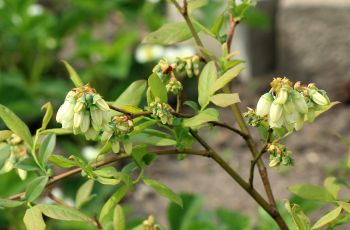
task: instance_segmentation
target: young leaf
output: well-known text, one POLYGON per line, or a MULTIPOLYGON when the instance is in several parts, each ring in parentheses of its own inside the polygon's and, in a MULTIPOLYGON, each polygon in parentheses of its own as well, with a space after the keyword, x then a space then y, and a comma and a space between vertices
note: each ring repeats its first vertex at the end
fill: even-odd
POLYGON ((346 212, 350 213, 350 203, 345 202, 341 201, 337 201, 338 205, 343 208, 346 212))
POLYGON ((77 209, 80 209, 82 205, 86 203, 86 202, 90 200, 91 196, 90 195, 92 191, 94 183, 94 181, 92 180, 88 180, 78 189, 75 200, 75 205, 77 209))
POLYGON ((211 28, 211 32, 217 37, 219 34, 221 28, 224 21, 225 15, 223 12, 215 21, 213 26, 211 28))
POLYGON ((48 181, 48 177, 46 176, 40 176, 31 181, 28 185, 26 189, 26 192, 25 197, 27 201, 31 202, 35 200, 40 196, 44 189, 48 181))
POLYGON ((33 146, 33 142, 31 134, 27 125, 14 113, 11 110, 4 106, 0 104, 0 117, 8 128, 12 131, 17 135, 23 139, 26 144, 31 147, 33 146))
POLYGON ((114 105, 118 107, 126 105, 137 106, 139 105, 142 99, 147 86, 147 82, 144 80, 139 80, 132 83, 116 100, 113 104, 114 105))
POLYGON ((128 188, 126 185, 122 185, 108 200, 104 205, 100 213, 99 220, 101 222, 103 222, 104 218, 109 214, 112 208, 116 206, 119 202, 126 194, 128 190, 128 188))
POLYGON ((46 225, 43 219, 41 211, 35 206, 31 208, 26 210, 23 220, 27 230, 45 230, 46 226, 46 225))
POLYGON ((337 199, 340 188, 340 186, 337 182, 337 178, 333 177, 327 177, 324 182, 324 185, 328 192, 331 193, 334 199, 337 199))
POLYGON ((227 71, 220 77, 216 80, 214 84, 210 85, 210 93, 213 94, 225 86, 231 81, 235 78, 241 73, 244 68, 244 66, 243 65, 239 65, 232 68, 227 71))
POLYGON ((337 207, 337 208, 331 211, 319 219, 312 227, 312 229, 317 229, 322 227, 336 219, 339 215, 341 213, 342 207, 337 207))
POLYGON ((162 27, 155 31, 147 35, 142 42, 143 43, 156 44, 165 45, 169 45, 190 39, 192 36, 191 32, 187 26, 188 25, 184 22, 172 22, 174 23, 169 23, 162 26, 162 27))
POLYGON ((49 157, 52 153, 55 147, 56 143, 56 135, 52 134, 48 134, 43 140, 39 148, 39 153, 38 157, 39 161, 42 165, 45 165, 49 157))
POLYGON ((167 91, 165 86, 160 79, 154 72, 150 77, 149 76, 148 82, 151 92, 154 97, 158 97, 160 100, 160 102, 167 102, 168 100, 167 95, 167 91))
POLYGON ((116 230, 125 230, 125 216, 123 210, 123 208, 119 205, 117 205, 114 210, 113 221, 113 229, 116 230))
POLYGON ((189 11, 190 12, 191 12, 196 9, 199 8, 200 8, 208 4, 208 0, 188 0, 187 4, 189 5, 187 6, 189 11))
POLYGON ((77 166, 76 162, 75 162, 64 157, 60 155, 53 155, 49 156, 48 160, 59 167, 64 168, 69 168, 75 166, 77 166))
POLYGON ((73 83, 76 87, 80 87, 84 85, 82 81, 77 73, 74 69, 69 63, 64 60, 61 61, 64 63, 64 64, 68 72, 73 83))
POLYGON ((220 107, 226 107, 233 104, 240 102, 240 99, 238 93, 229 93, 227 94, 223 93, 221 94, 217 94, 210 97, 210 101, 216 105, 220 107))
POLYGON ((5 199, 1 199, 0 197, 0 208, 12 208, 20 206, 24 204, 26 202, 22 201, 11 200, 5 199))
POLYGON ((218 121, 219 112, 216 110, 212 108, 210 108, 202 111, 193 117, 188 119, 184 119, 183 124, 186 127, 196 127, 205 123, 212 121, 218 121))
POLYGON ((302 209, 299 205, 295 204, 290 204, 288 200, 285 205, 285 207, 292 217, 294 223, 297 227, 298 230, 309 230, 310 228, 310 222, 309 218, 305 215, 302 209))
POLYGON ((195 19, 191 17, 191 20, 194 25, 198 31, 201 31, 205 33, 214 38, 216 38, 215 34, 214 34, 208 29, 198 21, 195 19))
POLYGON ((181 197, 164 184, 158 181, 146 177, 142 177, 143 180, 146 185, 152 188, 156 191, 162 196, 166 197, 167 198, 171 201, 176 203, 177 204, 182 207, 183 205, 181 197))
POLYGON ((207 63, 203 69, 199 77, 198 88, 198 101, 201 106, 202 110, 203 109, 207 106, 209 102, 209 98, 212 94, 211 95, 210 89, 215 82, 216 82, 217 76, 217 71, 215 65, 216 64, 212 61, 208 63, 207 63))
POLYGON ((87 216, 77 210, 70 208, 65 207, 56 205, 42 204, 40 204, 34 207, 38 208, 45 216, 55 219, 67 221, 88 221, 89 219, 87 216))
POLYGON ((42 121, 42 125, 41 130, 47 129, 46 128, 47 126, 52 117, 53 113, 53 108, 51 103, 49 102, 47 102, 47 103, 43 105, 41 109, 43 110, 44 108, 46 111, 44 117, 42 121))
POLYGON ((301 184, 297 185, 293 185, 288 188, 290 192, 305 199, 314 200, 316 200, 326 202, 334 201, 332 194, 330 194, 327 190, 322 187, 308 184, 301 184))

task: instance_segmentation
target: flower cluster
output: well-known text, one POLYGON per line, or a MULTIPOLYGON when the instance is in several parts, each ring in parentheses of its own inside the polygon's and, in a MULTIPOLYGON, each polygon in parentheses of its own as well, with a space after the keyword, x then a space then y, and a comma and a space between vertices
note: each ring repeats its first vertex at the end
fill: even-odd
POLYGON ((331 103, 325 91, 318 89, 314 84, 310 84, 307 86, 302 86, 300 82, 295 83, 293 88, 292 83, 288 78, 275 78, 271 83, 271 90, 260 97, 256 110, 256 114, 261 117, 267 116, 269 124, 271 128, 279 128, 284 127, 291 132, 294 129, 298 131, 303 127, 305 121, 312 122, 316 115, 316 111, 322 111, 331 103))
POLYGON ((201 69, 199 68, 201 67, 200 62, 200 57, 196 55, 193 56, 185 58, 177 58, 175 61, 175 69, 179 74, 183 75, 187 75, 187 77, 191 78, 194 76, 199 76, 200 72, 201 69))
POLYGON ((175 78, 171 78, 167 84, 166 83, 166 87, 167 91, 173 93, 174 95, 178 95, 183 89, 183 87, 180 81, 179 81, 175 78))
POLYGON ((292 156, 291 158, 292 152, 288 150, 287 150, 285 146, 281 144, 277 143, 272 143, 267 146, 267 151, 270 155, 270 161, 269 166, 272 167, 282 165, 286 166, 293 165, 293 161, 292 156))
POLYGON ((153 113, 151 114, 155 117, 159 118, 162 123, 172 125, 174 118, 175 117, 171 114, 173 110, 169 104, 160 102, 158 97, 157 99, 156 97, 155 101, 150 103, 148 108, 147 109, 153 113))
MULTIPOLYGON (((4 155, 8 155, 8 157, 4 163, 0 171, 1 173, 5 173, 11 171, 15 166, 15 164, 24 159, 27 157, 27 150, 22 139, 17 135, 13 133, 9 132, 9 135, 3 140, 1 140, 0 145, 0 152, 4 155)), ((26 171, 19 168, 17 168, 17 173, 22 180, 25 180, 27 176, 27 172, 26 171)))
POLYGON ((158 63, 153 69, 152 72, 157 74, 157 75, 163 82, 167 82, 169 79, 170 74, 174 69, 174 64, 169 64, 167 60, 165 59, 161 59, 158 63))
POLYGON ((155 218, 153 215, 150 215, 147 220, 143 221, 142 225, 144 228, 142 229, 149 230, 159 230, 161 229, 159 225, 156 223, 155 218))
POLYGON ((56 118, 57 122, 61 123, 63 128, 68 129, 72 129, 75 134, 84 133, 87 139, 95 139, 104 125, 108 122, 109 118, 108 111, 110 110, 108 105, 99 94, 97 94, 95 90, 88 85, 86 85, 78 88, 75 88, 68 93, 66 97, 65 102, 60 107, 57 113, 56 118))
POLYGON ((262 123, 266 121, 265 118, 267 117, 262 117, 257 115, 255 110, 250 108, 248 108, 248 111, 243 114, 246 120, 249 125, 255 127, 259 127, 262 123))
POLYGON ((128 134, 132 131, 134 126, 133 121, 129 116, 125 115, 121 115, 119 116, 113 116, 108 124, 104 129, 104 130, 101 137, 101 141, 104 143, 109 142, 111 143, 112 151, 116 153, 118 153, 120 149, 120 141, 124 141, 128 139, 128 134))

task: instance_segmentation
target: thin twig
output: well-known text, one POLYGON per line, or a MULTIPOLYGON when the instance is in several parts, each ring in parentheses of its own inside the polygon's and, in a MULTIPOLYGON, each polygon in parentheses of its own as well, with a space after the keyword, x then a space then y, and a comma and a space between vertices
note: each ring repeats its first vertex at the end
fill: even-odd
POLYGON ((248 138, 247 137, 247 135, 240 130, 229 125, 228 124, 214 121, 210 121, 212 122, 208 122, 214 126, 217 126, 225 128, 233 132, 238 134, 239 135, 244 139, 248 138))
POLYGON ((279 213, 272 207, 269 204, 264 198, 241 177, 231 166, 227 164, 225 160, 222 159, 218 153, 209 146, 209 144, 194 131, 190 128, 190 132, 193 137, 206 149, 209 154, 210 159, 211 158, 223 168, 231 177, 233 179, 259 204, 271 217, 275 219, 277 218, 278 220, 279 213))
MULTIPOLYGON (((183 151, 179 151, 175 149, 166 149, 164 150, 151 151, 150 154, 163 155, 172 155, 176 154, 183 153, 191 155, 196 155, 207 156, 208 158, 208 151, 189 149, 184 149, 183 151)), ((92 165, 93 168, 99 168, 106 165, 122 160, 127 159, 132 157, 128 154, 124 153, 121 153, 117 155, 112 155, 111 157, 104 159, 93 164, 92 165)), ((82 170, 82 168, 74 168, 72 169, 52 177, 50 179, 46 185, 46 188, 55 183, 73 175, 80 173, 82 170)), ((14 200, 18 200, 24 197, 25 196, 25 192, 21 192, 21 193, 16 194, 9 197, 6 199, 14 200)))
POLYGON ((267 136, 265 145, 262 148, 259 153, 251 162, 250 170, 249 183, 251 187, 253 187, 254 173, 255 166, 264 153, 266 153, 267 148, 271 140, 271 138, 273 130, 271 128, 268 130, 268 134, 267 136))

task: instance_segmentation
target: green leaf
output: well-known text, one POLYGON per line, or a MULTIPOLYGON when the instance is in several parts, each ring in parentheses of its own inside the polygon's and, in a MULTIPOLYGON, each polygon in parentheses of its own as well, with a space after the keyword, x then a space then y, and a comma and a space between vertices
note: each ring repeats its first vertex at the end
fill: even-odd
POLYGON ((202 111, 193 117, 188 119, 184 119, 183 124, 186 127, 196 127, 200 125, 204 124, 211 121, 218 121, 219 112, 216 110, 212 108, 210 108, 202 111))
POLYGON ((342 207, 337 207, 337 208, 331 211, 319 219, 312 227, 312 229, 317 229, 322 227, 336 219, 339 215, 341 213, 342 207))
POLYGON ((8 139, 11 135, 13 132, 9 130, 0 130, 0 142, 6 141, 6 139, 8 139))
POLYGON ((240 102, 240 99, 238 93, 223 93, 221 94, 217 94, 210 97, 210 101, 216 105, 220 107, 226 107, 233 104, 240 102))
POLYGON ((48 160, 54 164, 62 168, 69 168, 75 166, 77 166, 76 162, 75 162, 64 157, 60 155, 53 155, 49 156, 48 160))
POLYGON ((193 101, 186 101, 182 104, 185 105, 186 105, 193 109, 195 113, 198 113, 199 109, 199 107, 197 103, 193 101))
POLYGON ((220 208, 215 211, 220 222, 220 225, 222 225, 226 227, 226 229, 232 229, 247 230, 252 229, 251 223, 249 218, 246 216, 245 216, 238 212, 233 212, 233 211, 220 208))
POLYGON ((191 12, 196 9, 200 8, 208 4, 208 0, 188 0, 187 3, 187 7, 189 11, 190 12, 191 12))
POLYGON ((190 194, 181 194, 181 200, 183 200, 183 207, 178 206, 176 203, 172 202, 169 206, 167 210, 167 213, 168 221, 170 229, 175 230, 187 230, 193 221, 200 211, 203 203, 203 201, 201 197, 190 194))
POLYGON ((120 201, 126 194, 128 190, 128 188, 126 185, 122 185, 108 200, 104 205, 100 213, 99 220, 102 223, 105 218, 110 212, 120 201))
POLYGON ((144 95, 147 85, 147 81, 145 80, 139 80, 132 83, 116 100, 116 101, 112 104, 118 107, 126 105, 134 106, 138 106, 140 103, 144 95))
POLYGON ((323 107, 322 109, 315 112, 315 116, 317 117, 321 115, 323 113, 327 111, 333 107, 334 106, 340 103, 341 102, 336 101, 334 102, 332 102, 328 105, 323 107))
POLYGON ((64 63, 64 64, 68 72, 73 83, 76 87, 80 87, 84 85, 84 84, 77 73, 74 69, 69 63, 64 60, 61 61, 64 63))
POLYGON ((140 143, 152 145, 157 146, 174 146, 176 145, 176 141, 172 139, 156 136, 145 133, 140 133, 131 137, 131 141, 134 142, 140 142, 140 143))
POLYGON ((217 71, 215 65, 216 64, 212 61, 208 63, 207 63, 203 69, 199 77, 198 88, 198 101, 201 106, 202 110, 203 109, 208 105, 209 101, 209 99, 212 94, 210 91, 210 89, 215 82, 216 82, 217 76, 217 71))
POLYGON ((48 134, 43 140, 39 148, 39 153, 38 157, 39 161, 42 165, 45 165, 49 157, 52 153, 55 147, 56 143, 56 135, 52 134, 48 134))
POLYGON ((221 28, 223 24, 225 18, 225 14, 223 12, 215 21, 212 27, 211 28, 211 32, 216 36, 218 36, 221 28))
POLYGON ((346 164, 349 169, 350 167, 350 145, 348 148, 348 156, 346 164))
POLYGON ((45 216, 55 219, 67 221, 80 221, 84 222, 89 220, 89 218, 85 215, 77 210, 70 208, 65 207, 56 205, 42 204, 40 204, 34 207, 38 208, 45 216))
POLYGON ((244 68, 244 66, 243 65, 239 65, 232 68, 227 71, 220 77, 216 80, 214 84, 210 85, 210 94, 214 94, 217 91, 221 89, 240 74, 244 68))
POLYGON ((350 213, 350 203, 345 202, 341 201, 337 201, 338 205, 343 208, 346 212, 350 213))
POLYGON ((166 45, 170 45, 175 43, 184 41, 190 39, 192 36, 191 32, 185 22, 172 22, 174 23, 169 23, 164 25, 157 30, 147 35, 142 42, 143 43, 156 44, 166 45))
POLYGON ((181 197, 164 184, 158 181, 146 177, 142 177, 143 180, 146 185, 152 188, 156 191, 162 196, 166 197, 167 198, 171 201, 176 203, 177 204, 182 207, 183 205, 181 197))
POLYGON ((72 130, 59 128, 54 128, 52 129, 47 129, 40 132, 40 134, 48 134, 50 133, 58 135, 68 135, 73 133, 72 130))
POLYGON ((8 128, 12 131, 17 135, 23 139, 26 144, 28 144, 28 146, 33 147, 33 142, 31 134, 27 125, 14 113, 11 110, 4 106, 0 104, 0 117, 8 128))
POLYGON ((166 87, 165 86, 160 79, 154 72, 150 77, 149 76, 148 82, 151 92, 154 97, 158 97, 160 100, 160 102, 165 102, 165 104, 168 100, 166 87))
POLYGON ((35 200, 40 196, 44 189, 48 181, 48 177, 46 176, 40 176, 31 181, 28 185, 26 189, 25 199, 31 202, 35 200))
POLYGON ((334 199, 337 199, 339 191, 340 191, 340 186, 337 182, 337 178, 333 177, 327 177, 324 182, 324 186, 329 193, 331 193, 334 199))
POLYGON ((27 230, 45 230, 46 226, 46 225, 43 219, 41 211, 36 206, 32 208, 26 210, 23 220, 27 230))
POLYGON ((308 184, 301 184, 297 185, 293 185, 288 188, 290 192, 301 197, 305 199, 322 201, 327 202, 334 201, 332 194, 330 194, 327 190, 322 187, 308 184))
POLYGON ((75 203, 76 208, 79 209, 81 208, 83 204, 84 204, 91 199, 91 195, 90 197, 94 184, 94 181, 92 180, 88 180, 79 188, 76 194, 75 203))
POLYGON ((52 117, 53 113, 53 108, 51 103, 49 102, 48 102, 42 106, 41 109, 43 110, 45 109, 46 111, 44 117, 42 121, 42 125, 41 130, 47 129, 46 128, 52 117))
POLYGON ((134 159, 136 163, 140 168, 144 168, 145 166, 145 162, 143 161, 143 157, 148 153, 148 149, 147 146, 142 146, 140 147, 134 148, 131 154, 132 158, 134 159))
POLYGON ((1 199, 0 197, 0 208, 12 208, 20 206, 24 204, 25 203, 24 201, 20 201, 5 199, 1 199))
POLYGON ((125 216, 123 210, 123 209, 120 205, 116 205, 115 210, 114 208, 113 223, 113 229, 116 230, 125 230, 125 216))
POLYGON ((201 31, 205 33, 214 38, 216 38, 215 34, 214 34, 208 29, 198 21, 195 19, 191 17, 192 18, 190 18, 192 22, 198 31, 201 31))
POLYGON ((33 171, 40 170, 39 166, 37 164, 34 160, 33 158, 26 158, 16 163, 14 167, 17 168, 27 171, 33 171))
POLYGON ((299 205, 295 204, 290 204, 288 200, 285 205, 285 207, 289 213, 292 217, 294 223, 297 227, 298 230, 309 230, 310 228, 310 222, 309 218, 305 215, 302 209, 299 205))

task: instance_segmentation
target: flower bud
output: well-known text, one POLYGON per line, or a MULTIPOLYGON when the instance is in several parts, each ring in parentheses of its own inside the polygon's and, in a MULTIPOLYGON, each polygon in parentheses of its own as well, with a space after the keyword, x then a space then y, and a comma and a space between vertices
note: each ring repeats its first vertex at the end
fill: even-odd
POLYGON ((307 114, 307 121, 309 122, 313 122, 316 116, 315 111, 316 110, 310 109, 307 114))
POLYGON ((23 170, 18 168, 17 171, 17 173, 21 180, 25 180, 27 177, 27 171, 23 170))
POLYGON ((99 133, 100 132, 97 132, 94 128, 90 128, 86 131, 88 132, 85 132, 85 136, 87 140, 95 140, 97 137, 99 133))
POLYGON ((109 111, 109 107, 105 100, 101 99, 97 100, 96 103, 97 107, 103 111, 109 111))
POLYGON ((280 159, 277 157, 275 158, 271 160, 270 159, 269 167, 274 167, 280 164, 280 159))
POLYGON ((190 78, 192 78, 194 74, 193 71, 192 61, 189 57, 186 61, 186 65, 185 67, 187 76, 190 78))
POLYGON ((103 112, 96 107, 91 107, 90 110, 92 122, 93 127, 97 132, 100 129, 103 121, 103 112))
POLYGON ((295 107, 300 113, 305 114, 308 112, 308 107, 304 98, 301 94, 296 91, 292 91, 291 96, 292 94, 292 99, 294 103, 295 107))
POLYGON ((105 143, 106 142, 113 136, 113 130, 109 129, 111 130, 105 130, 102 135, 101 138, 101 142, 105 143))
POLYGON ((119 141, 113 141, 111 144, 112 151, 115 153, 118 153, 120 150, 120 145, 119 141))
POLYGON ((269 116, 270 114, 270 118, 272 122, 276 122, 281 118, 283 110, 283 106, 280 104, 273 102, 271 105, 270 111, 269 116))
POLYGON ((271 93, 265 93, 265 94, 261 96, 257 104, 256 111, 256 113, 257 115, 262 117, 268 114, 269 114, 270 108, 273 101, 273 97, 271 93))
POLYGON ((74 107, 74 112, 77 112, 75 113, 82 111, 84 109, 85 105, 85 101, 84 97, 80 97, 74 107))
POLYGON ((329 102, 326 97, 325 97, 320 93, 313 89, 311 89, 310 91, 309 89, 309 94, 312 100, 317 104, 322 106, 330 104, 329 103, 329 102))
POLYGON ((84 112, 81 123, 80 128, 81 132, 85 133, 89 129, 90 123, 90 117, 88 112, 84 112))
POLYGON ((287 88, 283 87, 279 92, 276 99, 273 101, 278 104, 282 104, 283 106, 284 102, 285 104, 288 98, 288 92, 287 88))
POLYGON ((82 113, 84 112, 77 112, 79 113, 74 113, 73 128, 76 129, 80 127, 83 121, 84 114, 82 113))
POLYGON ((304 117, 302 117, 304 116, 300 117, 300 119, 295 122, 294 127, 296 131, 297 131, 301 130, 304 124, 304 117))

